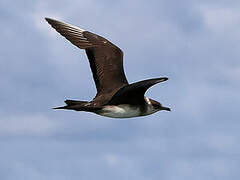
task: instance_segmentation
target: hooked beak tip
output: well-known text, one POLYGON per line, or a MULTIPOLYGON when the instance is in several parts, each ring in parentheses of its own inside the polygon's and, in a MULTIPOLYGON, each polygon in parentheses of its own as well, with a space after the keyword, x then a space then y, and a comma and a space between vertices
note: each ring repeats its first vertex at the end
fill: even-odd
POLYGON ((162 107, 162 109, 167 111, 171 111, 171 109, 167 107, 162 107))

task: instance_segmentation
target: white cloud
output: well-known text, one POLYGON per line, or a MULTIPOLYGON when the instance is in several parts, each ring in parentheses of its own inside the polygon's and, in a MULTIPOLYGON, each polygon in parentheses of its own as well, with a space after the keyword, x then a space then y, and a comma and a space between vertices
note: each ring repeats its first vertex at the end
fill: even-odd
POLYGON ((41 1, 36 3, 31 17, 35 28, 50 36, 57 36, 57 33, 46 23, 45 18, 46 17, 57 19, 62 19, 62 13, 59 11, 51 9, 48 7, 48 3, 44 2, 41 1))
POLYGON ((11 116, 3 118, 0 119, 0 134, 9 135, 48 135, 55 132, 58 128, 60 126, 60 122, 57 123, 53 120, 46 117, 42 115, 27 115, 25 116, 11 116))
POLYGON ((212 133, 214 134, 209 134, 207 138, 206 136, 204 140, 207 146, 214 149, 214 150, 228 154, 233 153, 238 153, 239 149, 239 146, 237 142, 238 141, 237 138, 231 135, 229 135, 218 133, 212 133))
POLYGON ((224 74, 225 78, 227 78, 229 80, 236 82, 240 80, 240 66, 236 66, 232 67, 221 67, 222 72, 221 70, 221 72, 224 74))
POLYGON ((201 12, 205 22, 208 27, 215 32, 227 32, 235 30, 232 28, 238 26, 240 26, 240 13, 239 9, 229 8, 220 7, 204 6, 200 6, 200 12, 201 12))
POLYGON ((56 36, 58 35, 49 25, 45 20, 45 16, 46 17, 57 19, 61 19, 61 16, 56 12, 40 11, 38 12, 34 12, 32 16, 32 18, 35 28, 44 33, 45 33, 50 36, 56 36))
POLYGON ((117 155, 113 154, 106 154, 104 157, 105 161, 111 166, 117 166, 115 165, 119 164, 120 159, 117 155))

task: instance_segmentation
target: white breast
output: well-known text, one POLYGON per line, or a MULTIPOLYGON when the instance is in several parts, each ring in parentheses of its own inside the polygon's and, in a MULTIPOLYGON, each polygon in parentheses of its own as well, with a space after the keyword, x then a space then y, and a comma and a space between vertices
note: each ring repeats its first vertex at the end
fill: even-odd
POLYGON ((147 105, 146 110, 145 112, 141 112, 140 107, 136 106, 131 106, 126 104, 122 104, 120 105, 116 105, 118 106, 112 105, 108 105, 104 107, 101 111, 95 112, 98 114, 102 116, 110 117, 115 118, 129 118, 133 117, 144 116, 149 115, 158 111, 159 110, 154 109, 150 104, 147 105))
POLYGON ((127 104, 124 104, 116 106, 113 105, 109 105, 105 106, 102 110, 97 113, 98 114, 102 116, 110 117, 115 118, 125 118, 136 117, 141 115, 140 109, 138 107, 126 105, 127 104))

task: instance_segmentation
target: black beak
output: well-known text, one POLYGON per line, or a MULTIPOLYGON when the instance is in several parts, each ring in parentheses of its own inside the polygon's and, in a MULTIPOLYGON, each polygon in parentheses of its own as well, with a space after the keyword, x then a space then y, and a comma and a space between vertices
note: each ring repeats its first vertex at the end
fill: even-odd
POLYGON ((171 109, 167 107, 161 107, 162 110, 171 111, 171 109))

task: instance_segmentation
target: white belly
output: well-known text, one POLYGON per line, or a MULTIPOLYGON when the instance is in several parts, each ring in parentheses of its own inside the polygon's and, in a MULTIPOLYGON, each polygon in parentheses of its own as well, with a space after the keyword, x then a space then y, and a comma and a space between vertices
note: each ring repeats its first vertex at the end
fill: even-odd
POLYGON ((140 107, 127 105, 128 104, 121 104, 123 105, 118 105, 116 106, 112 105, 108 105, 104 107, 101 111, 97 112, 96 113, 102 116, 104 116, 114 118, 129 118, 133 117, 144 116, 152 114, 158 111, 153 109, 152 106, 148 105, 145 112, 141 112, 140 107))
POLYGON ((110 117, 115 118, 127 118, 141 116, 141 113, 139 108, 137 107, 126 105, 117 105, 119 106, 107 105, 109 106, 105 106, 102 110, 97 113, 98 114, 102 116, 110 117))

